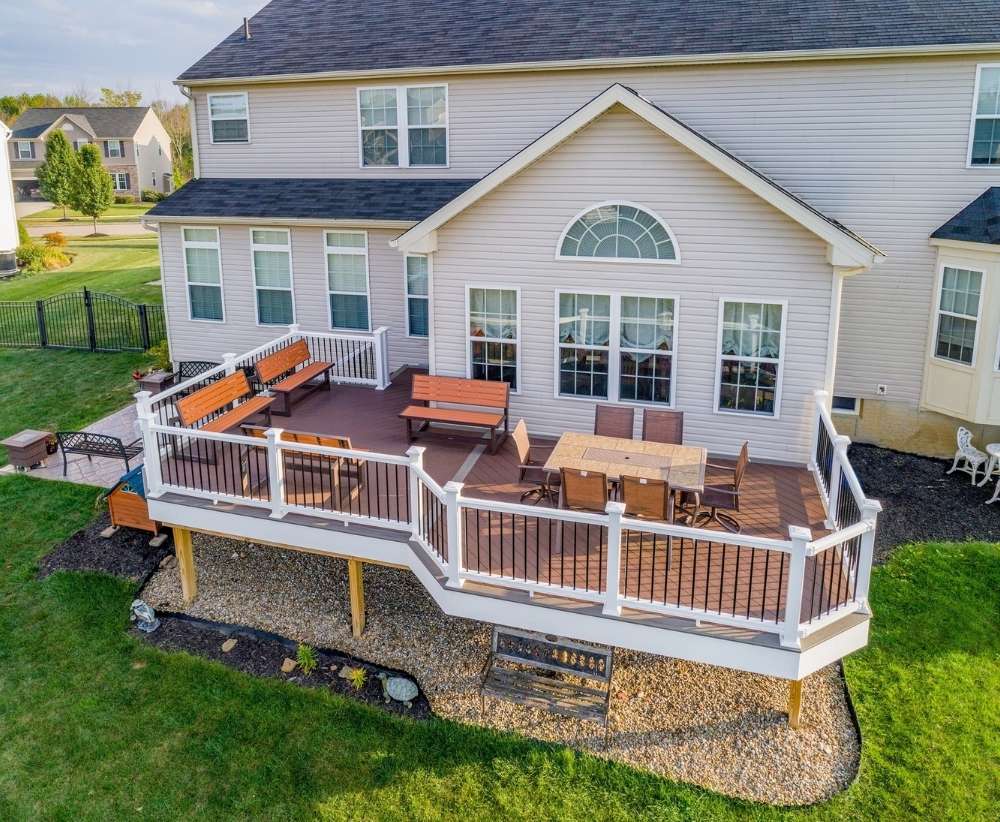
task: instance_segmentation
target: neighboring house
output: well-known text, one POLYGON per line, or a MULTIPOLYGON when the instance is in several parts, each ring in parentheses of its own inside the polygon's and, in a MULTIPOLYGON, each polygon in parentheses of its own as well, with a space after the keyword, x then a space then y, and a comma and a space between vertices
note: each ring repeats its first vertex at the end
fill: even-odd
MULTIPOLYGON (((866 643, 868 627, 867 589, 878 504, 865 497, 830 418, 829 396, 841 430, 913 450, 945 451, 957 425, 1000 426, 1000 19, 977 2, 846 0, 837 3, 580 0, 349 3, 275 0, 178 78, 193 117, 195 179, 146 215, 158 228, 170 348, 174 360, 213 360, 234 377, 292 340, 306 340, 314 356, 334 361, 337 380, 386 388, 386 400, 334 393, 286 427, 370 440, 347 457, 369 472, 352 498, 339 478, 304 483, 276 429, 260 440, 175 426, 177 393, 139 399, 152 518, 178 527, 186 577, 192 577, 185 528, 410 567, 448 613, 781 676, 795 681, 866 643), (427 451, 441 482, 481 472, 477 494, 430 481, 399 430, 400 392, 388 375, 408 364, 441 375, 509 382, 511 416, 540 436, 592 431, 598 403, 683 411, 683 441, 732 459, 749 439, 760 496, 739 513, 748 521, 770 504, 778 520, 748 536, 615 520, 613 504, 601 515, 518 506, 515 464, 438 443, 427 451), (577 569, 578 527, 595 528, 597 547, 577 569), (815 493, 806 465, 816 479, 818 520, 786 494, 815 493), (720 636, 719 623, 742 630, 720 636)), ((225 390, 200 394, 207 415, 225 390)), ((610 452, 597 446, 578 458, 602 462, 610 452)), ((313 447, 334 465, 346 455, 313 447)))
POLYGON ((86 143, 96 144, 103 157, 103 162, 113 180, 116 194, 139 197, 144 188, 168 194, 172 189, 171 139, 151 107, 96 107, 30 108, 25 110, 11 126, 12 134, 8 141, 16 200, 43 200, 34 170, 45 159, 45 141, 53 129, 61 129, 75 149, 86 143))

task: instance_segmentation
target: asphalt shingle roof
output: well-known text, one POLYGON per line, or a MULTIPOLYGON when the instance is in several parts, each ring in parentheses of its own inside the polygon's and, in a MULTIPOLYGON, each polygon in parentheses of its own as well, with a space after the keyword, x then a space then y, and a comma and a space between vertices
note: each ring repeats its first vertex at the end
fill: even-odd
POLYGON ((248 218, 393 220, 408 221, 422 220, 475 183, 469 179, 230 179, 202 178, 190 182, 156 205, 147 214, 148 218, 167 217, 248 218))
POLYGON ((36 138, 63 114, 72 114, 85 119, 96 133, 97 138, 131 138, 138 128, 150 107, 95 107, 27 108, 17 119, 11 127, 13 138, 29 139, 36 138))
POLYGON ((932 233, 931 238, 1000 245, 1000 185, 986 189, 984 193, 963 209, 942 226, 932 233))
POLYGON ((250 19, 251 40, 244 40, 242 26, 181 75, 182 82, 218 78, 435 66, 464 66, 529 62, 886 47, 1000 42, 1000 18, 996 0, 776 0, 436 0, 432 4, 423 0, 342 0, 274 0, 250 19))

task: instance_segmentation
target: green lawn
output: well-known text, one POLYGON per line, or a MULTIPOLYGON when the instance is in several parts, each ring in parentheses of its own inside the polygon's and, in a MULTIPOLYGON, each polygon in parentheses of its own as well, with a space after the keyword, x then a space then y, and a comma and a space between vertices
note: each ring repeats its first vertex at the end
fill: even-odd
MULTIPOLYGON (((76 430, 128 404, 137 388, 131 376, 133 370, 152 361, 149 355, 141 353, 96 353, 47 349, 0 349, 0 440, 25 428, 48 430, 76 430)), ((0 466, 7 463, 6 449, 0 447, 0 466)), ((0 511, 7 512, 8 506, 0 504, 0 511)))
POLYGON ((861 777, 853 787, 827 804, 790 812, 739 802, 554 746, 441 721, 422 724, 397 719, 329 694, 248 677, 204 660, 152 649, 124 634, 133 587, 105 576, 62 573, 43 581, 34 580, 34 563, 54 544, 83 524, 92 511, 97 490, 21 477, 0 478, 4 517, 0 532, 0 818, 117 819, 327 818, 334 819, 821 819, 825 820, 994 819, 997 805, 1000 669, 1000 548, 988 544, 922 545, 901 548, 889 565, 874 572, 872 593, 876 614, 870 646, 846 665, 865 735, 861 777))
MULTIPOLYGON (((140 217, 146 213, 155 203, 138 202, 138 203, 112 204, 106 213, 99 218, 97 222, 138 222, 140 217)), ((27 225, 42 223, 54 223, 62 221, 63 215, 63 209, 59 207, 44 210, 21 218, 21 222, 27 225)), ((92 218, 72 209, 67 209, 66 214, 71 222, 92 223, 92 218)))
POLYGON ((162 303, 162 292, 159 286, 147 285, 160 279, 157 239, 154 235, 137 238, 122 238, 118 237, 72 240, 65 249, 75 255, 72 264, 56 271, 20 275, 10 280, 0 282, 0 300, 35 300, 70 291, 79 291, 84 287, 117 295, 133 301, 158 304, 162 303))

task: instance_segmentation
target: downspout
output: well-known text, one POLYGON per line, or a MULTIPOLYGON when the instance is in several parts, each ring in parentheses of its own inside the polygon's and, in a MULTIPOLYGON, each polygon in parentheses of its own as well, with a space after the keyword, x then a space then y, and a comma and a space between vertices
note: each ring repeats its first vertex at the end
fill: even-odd
POLYGON ((200 162, 198 146, 198 131, 195 99, 189 88, 182 86, 178 86, 180 93, 187 98, 188 102, 189 117, 191 133, 193 162, 193 179, 200 179, 200 162))

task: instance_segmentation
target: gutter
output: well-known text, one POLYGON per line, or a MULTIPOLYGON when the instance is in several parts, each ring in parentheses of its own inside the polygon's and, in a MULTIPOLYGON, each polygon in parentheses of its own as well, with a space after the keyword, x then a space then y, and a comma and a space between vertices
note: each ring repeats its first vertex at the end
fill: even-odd
POLYGON ((481 74, 538 71, 563 71, 608 68, 660 67, 717 64, 741 64, 858 59, 917 56, 948 56, 983 53, 1000 53, 1000 42, 979 43, 812 50, 801 50, 753 52, 729 52, 693 55, 669 55, 617 58, 591 58, 561 61, 555 60, 546 61, 434 66, 402 66, 386 68, 264 75, 199 78, 178 78, 173 81, 188 98, 193 86, 214 86, 287 83, 406 76, 428 76, 450 74, 481 74))
POLYGON ((188 107, 192 145, 193 163, 193 179, 198 179, 200 176, 200 160, 198 146, 198 134, 196 108, 195 100, 190 88, 177 83, 179 92, 188 99, 188 107))

